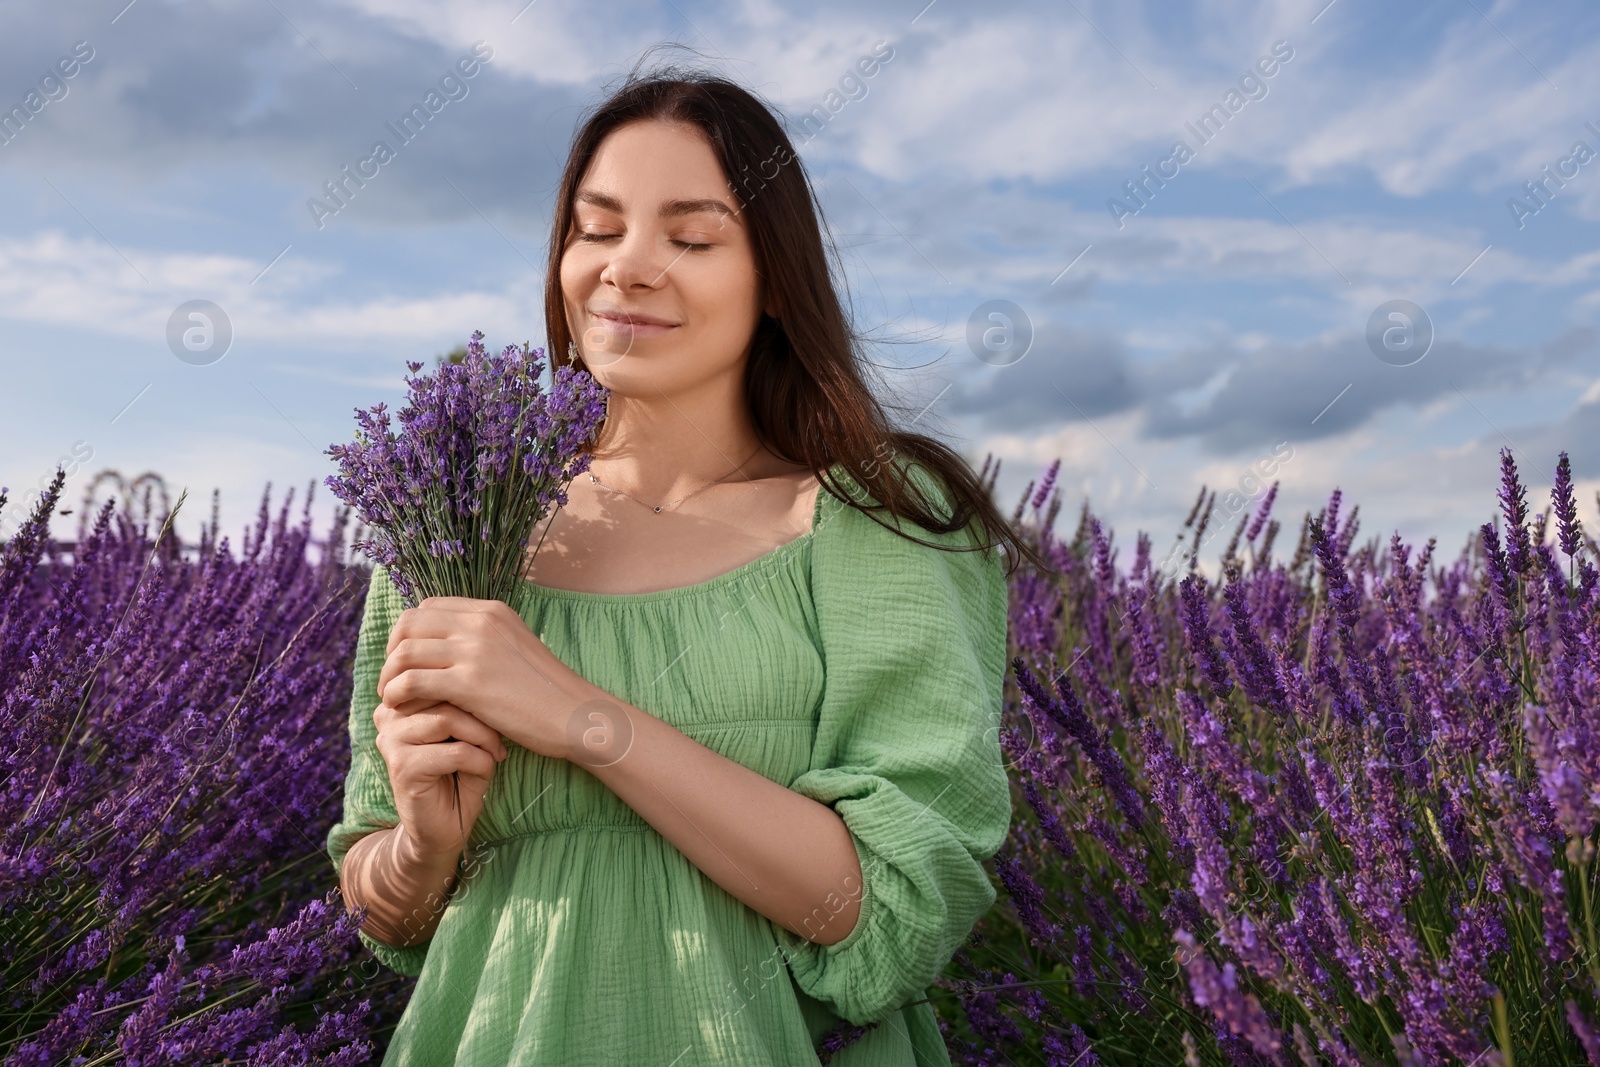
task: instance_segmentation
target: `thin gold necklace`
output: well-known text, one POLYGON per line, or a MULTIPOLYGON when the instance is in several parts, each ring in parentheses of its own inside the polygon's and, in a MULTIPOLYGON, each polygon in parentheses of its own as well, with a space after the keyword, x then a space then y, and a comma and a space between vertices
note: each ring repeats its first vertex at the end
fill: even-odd
POLYGON ((626 497, 652 509, 656 513, 661 513, 665 509, 679 503, 740 471, 761 449, 759 441, 754 451, 742 462, 726 474, 674 500, 658 505, 651 505, 625 492, 606 485, 598 480, 591 471, 588 480, 599 487, 626 497))

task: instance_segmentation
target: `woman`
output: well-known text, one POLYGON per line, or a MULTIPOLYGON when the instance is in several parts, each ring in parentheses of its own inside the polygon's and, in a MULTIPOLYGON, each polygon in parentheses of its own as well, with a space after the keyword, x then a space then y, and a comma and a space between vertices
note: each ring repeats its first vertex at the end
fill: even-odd
POLYGON ((996 738, 1006 650, 1007 592, 999 540, 1028 555, 962 459, 931 438, 893 431, 862 379, 848 322, 833 288, 810 186, 778 121, 751 94, 717 77, 684 72, 629 80, 576 133, 556 202, 545 304, 550 349, 590 370, 610 391, 607 418, 591 447, 592 466, 539 531, 520 607, 440 597, 405 612, 381 567, 373 578, 357 652, 345 814, 327 841, 349 903, 370 908, 361 938, 389 968, 420 977, 384 1064, 817 1065, 817 1042, 848 1024, 877 1024, 833 1060, 842 1065, 949 1063, 926 989, 996 896, 983 866, 1007 833, 1011 800, 996 738))

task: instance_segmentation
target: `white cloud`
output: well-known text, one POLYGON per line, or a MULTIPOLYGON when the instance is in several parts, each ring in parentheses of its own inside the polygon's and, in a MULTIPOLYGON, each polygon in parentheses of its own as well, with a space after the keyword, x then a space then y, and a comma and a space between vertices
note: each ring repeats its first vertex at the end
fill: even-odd
POLYGON ((542 280, 529 273, 511 279, 500 292, 462 291, 410 297, 392 296, 353 301, 326 300, 319 296, 336 280, 333 268, 313 262, 283 262, 273 267, 273 283, 252 284, 263 264, 227 254, 162 253, 133 247, 123 249, 149 282, 143 281, 116 251, 94 238, 70 238, 56 231, 41 231, 30 238, 0 239, 0 318, 89 329, 144 341, 164 337, 168 318, 179 303, 196 298, 209 299, 221 306, 233 323, 235 339, 313 345, 321 349, 357 348, 437 337, 456 344, 464 326, 481 328, 492 338, 523 336, 530 322, 542 322, 542 280))

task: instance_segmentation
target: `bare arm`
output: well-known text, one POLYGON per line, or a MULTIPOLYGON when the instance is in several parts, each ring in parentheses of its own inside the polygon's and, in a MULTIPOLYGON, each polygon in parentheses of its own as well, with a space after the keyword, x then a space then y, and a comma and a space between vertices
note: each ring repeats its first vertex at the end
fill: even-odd
POLYGON ((459 853, 430 854, 421 852, 402 825, 363 836, 348 850, 340 871, 341 890, 350 909, 366 904, 369 910, 362 929, 380 942, 403 948, 430 940, 455 886, 459 853))
POLYGON ((863 874, 849 830, 834 809, 793 791, 712 750, 657 717, 607 694, 581 707, 588 721, 567 757, 597 777, 718 885, 759 913, 806 939, 826 946, 844 939, 858 920, 863 874))

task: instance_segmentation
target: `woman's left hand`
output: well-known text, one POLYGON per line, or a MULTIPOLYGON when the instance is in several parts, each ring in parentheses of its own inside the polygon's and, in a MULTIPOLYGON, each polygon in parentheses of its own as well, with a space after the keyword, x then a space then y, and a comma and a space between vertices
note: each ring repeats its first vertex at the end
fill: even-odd
POLYGON ((384 704, 405 712, 444 701, 468 712, 506 738, 547 757, 566 758, 568 723, 579 707, 601 695, 596 687, 559 660, 511 607, 502 602, 461 597, 430 597, 399 615, 389 635, 385 661, 376 688, 384 704))

